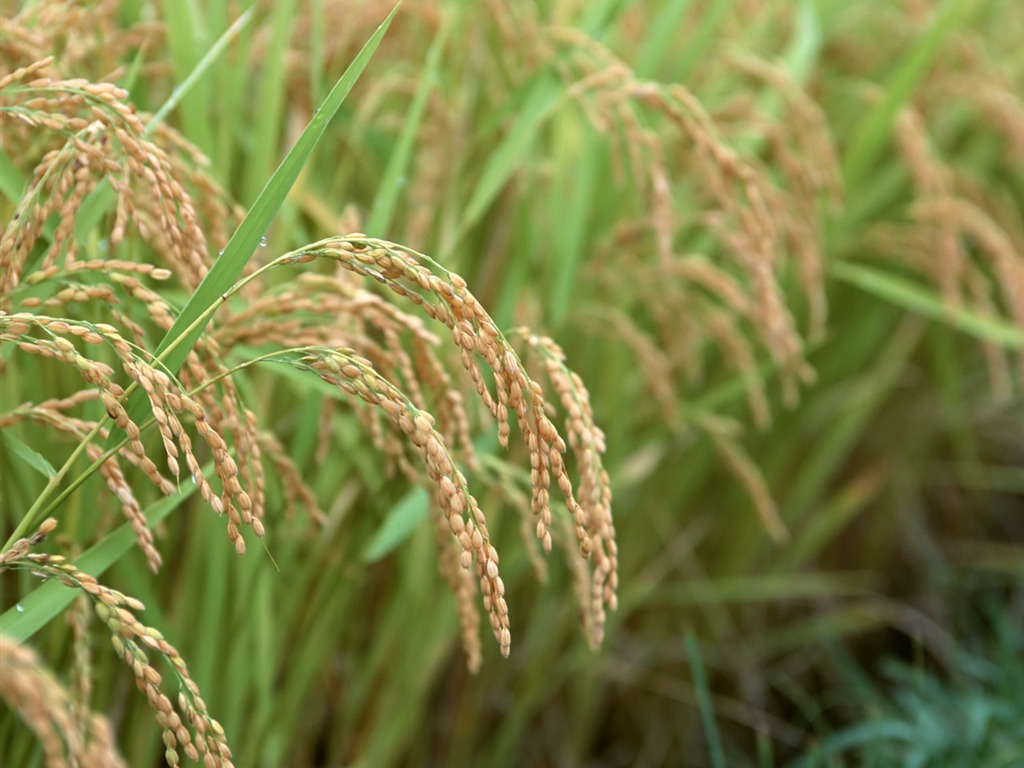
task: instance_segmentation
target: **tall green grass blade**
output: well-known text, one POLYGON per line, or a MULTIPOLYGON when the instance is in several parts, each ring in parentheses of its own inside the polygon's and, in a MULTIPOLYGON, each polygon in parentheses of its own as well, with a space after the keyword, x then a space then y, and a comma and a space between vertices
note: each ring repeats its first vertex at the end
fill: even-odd
POLYGON ((783 57, 786 68, 796 83, 803 83, 812 71, 818 60, 822 44, 821 20, 814 0, 801 0, 796 12, 796 23, 793 38, 783 57))
POLYGON ((709 763, 714 768, 725 768, 726 764, 721 738, 716 721, 710 691, 701 657, 699 644, 696 634, 691 630, 687 630, 685 638, 686 650, 707 742, 709 763))
MULTIPOLYGON (((48 582, 30 593, 15 606, 0 615, 0 632, 19 642, 25 642, 69 605, 78 593, 56 582, 48 582)), ((125 523, 109 534, 75 560, 75 565, 85 573, 98 577, 128 552, 137 543, 130 524, 125 523)), ((173 494, 163 498, 151 505, 145 512, 148 525, 152 527, 164 519, 195 492, 195 486, 189 483, 173 494)))
POLYGON ((508 259, 504 267, 501 281, 493 299, 492 317, 499 327, 506 327, 514 321, 516 307, 525 290, 533 290, 536 279, 537 267, 544 250, 541 244, 542 236, 540 228, 530 226, 532 217, 529 208, 525 206, 519 206, 514 211, 513 228, 519 231, 522 244, 520 256, 508 259))
POLYGON ((844 638, 868 633, 892 624, 899 610, 881 601, 873 601, 869 599, 832 609, 824 608, 819 612, 805 619, 796 620, 784 626, 766 631, 751 639, 747 647, 752 657, 767 659, 806 647, 811 643, 844 638))
POLYGON ((364 562, 375 562, 391 552, 411 536, 413 532, 428 515, 429 495, 423 488, 414 488, 394 506, 381 526, 368 543, 363 554, 364 562))
POLYGON ((398 197, 404 187, 403 181, 407 174, 416 137, 421 126, 428 97, 437 85, 440 60, 451 26, 443 23, 428 53, 416 92, 398 140, 379 183, 377 196, 365 227, 367 232, 375 236, 386 237, 392 222, 398 197))
POLYGON ((586 233, 590 225, 589 213, 594 207, 599 165, 593 156, 597 139, 588 134, 577 132, 573 126, 562 127, 560 166, 570 168, 573 173, 560 176, 552 205, 561 204, 553 213, 561 224, 555 229, 556 246, 550 255, 553 278, 551 282, 549 316, 553 328, 560 328, 565 322, 571 302, 571 296, 578 277, 578 268, 584 252, 586 233))
MULTIPOLYGON (((145 47, 140 47, 121 81, 120 85, 131 94, 138 80, 142 67, 146 51, 145 47)), ((133 101, 139 101, 133 98, 133 101)))
POLYGON ((829 481, 857 439, 869 426, 871 417, 884 401, 885 396, 897 385, 907 359, 920 341, 923 331, 920 322, 908 323, 893 330, 888 322, 879 322, 873 327, 866 327, 864 332, 874 334, 879 345, 886 336, 892 337, 879 352, 873 345, 872 350, 877 360, 846 393, 841 403, 837 402, 829 412, 827 429, 817 438, 813 455, 803 464, 799 475, 782 507, 785 520, 793 529, 802 524, 803 517, 820 499, 829 481))
POLYGON ((37 472, 48 478, 56 476, 57 471, 42 455, 6 431, 0 431, 0 444, 6 445, 10 452, 24 463, 37 472))
POLYGON ((397 755, 408 751, 414 740, 419 710, 405 705, 428 694, 432 679, 447 655, 450 637, 442 622, 422 619, 410 626, 409 605, 423 606, 425 610, 421 616, 437 615, 443 593, 439 593, 436 580, 424 578, 423 574, 435 567, 436 539, 432 532, 424 530, 409 543, 400 573, 400 582, 396 584, 395 599, 390 602, 382 618, 381 636, 396 639, 382 644, 392 646, 382 659, 381 675, 373 691, 373 702, 366 709, 372 724, 365 753, 367 765, 378 766, 396 765, 397 755), (403 652, 407 647, 394 642, 406 631, 414 632, 416 637, 416 652, 403 652))
POLYGON ((166 101, 147 123, 146 133, 150 134, 157 124, 163 121, 169 113, 177 107, 188 93, 195 87, 208 70, 220 57, 227 48, 252 18, 253 8, 249 8, 240 15, 209 49, 191 72, 174 89, 166 101))
POLYGON ((692 580, 683 585, 671 584, 651 589, 644 594, 644 601, 674 606, 725 604, 734 604, 841 597, 863 594, 867 584, 862 574, 834 574, 817 572, 813 574, 772 573, 754 576, 726 576, 709 579, 692 580))
MULTIPOLYGON (((218 699, 214 700, 221 721, 228 733, 242 733, 248 720, 247 711, 253 702, 271 686, 267 677, 273 673, 264 662, 263 644, 271 639, 266 636, 266 617, 271 611, 268 589, 275 575, 261 558, 235 558, 235 562, 224 562, 225 570, 212 573, 233 571, 233 577, 239 586, 234 600, 225 600, 229 622, 223 621, 223 615, 212 619, 221 629, 219 638, 196 650, 196 656, 202 655, 214 661, 210 668, 208 680, 217 688, 218 699), (244 625, 249 629, 241 637, 233 632, 231 628, 244 625), (223 649, 229 645, 236 650, 224 659, 223 649), (230 681, 219 685, 218 681, 230 681), (215 663, 219 657, 221 664, 215 663)), ((233 555, 229 547, 220 546, 221 552, 229 558, 233 555)), ((224 544, 216 538, 210 538, 216 544, 224 544)))
MULTIPOLYGON (((207 275, 191 297, 174 324, 164 337, 155 353, 169 370, 177 371, 203 332, 204 324, 199 321, 239 277, 325 130, 369 61, 398 10, 397 4, 363 47, 330 92, 292 148, 265 186, 207 275)), ((137 390, 130 398, 127 408, 130 417, 137 421, 146 409, 145 395, 137 390)), ((110 441, 116 439, 112 428, 110 441)))
POLYGON ((980 456, 976 436, 972 427, 972 414, 967 395, 969 391, 957 353, 958 349, 954 333, 947 328, 938 328, 929 338, 929 348, 934 378, 942 404, 945 422, 958 464, 967 465, 979 462, 980 456))
POLYGON ((818 506, 814 514, 793 531, 793 541, 779 555, 778 566, 785 571, 802 565, 824 551, 858 515, 863 513, 867 507, 876 497, 884 477, 881 471, 873 468, 854 478, 818 506))
POLYGON ((496 150, 492 153, 468 202, 459 227, 458 237, 464 235, 481 217, 523 162, 540 128, 553 113, 562 93, 562 87, 557 77, 549 71, 543 71, 530 87, 515 122, 496 150))
MULTIPOLYGON (((243 567, 236 556, 218 535, 210 535, 208 530, 194 534, 197 540, 190 549, 190 567, 188 573, 193 576, 195 586, 199 587, 205 583, 218 583, 217 590, 203 589, 203 600, 198 603, 195 609, 196 623, 204 629, 197 641, 197 649, 190 667, 195 678, 201 685, 207 681, 214 681, 221 677, 219 668, 224 664, 221 649, 233 622, 227 622, 223 619, 230 614, 231 601, 228 593, 237 594, 239 577, 238 568, 243 567)), ((202 524, 208 527, 213 521, 208 518, 202 524)), ((218 689, 217 696, 223 697, 226 692, 218 689)))
POLYGON ((635 68, 638 75, 642 77, 654 78, 658 66, 666 56, 670 46, 678 46, 679 32, 682 26, 684 16, 691 4, 691 0, 674 0, 663 4, 651 27, 643 46, 637 52, 637 62, 635 68))
POLYGON ((6 152, 0 147, 0 192, 11 201, 20 201, 28 185, 28 180, 6 152))
POLYGON ((588 35, 596 39, 601 40, 607 27, 627 8, 630 3, 623 0, 598 0, 586 4, 578 22, 580 28, 588 35))
POLYGON ((851 141, 842 163, 844 184, 847 190, 859 188, 878 161, 891 135, 892 126, 896 117, 941 51, 941 45, 947 36, 956 29, 973 4, 962 0, 948 0, 934 9, 931 24, 917 43, 896 67, 888 81, 883 98, 862 120, 851 141))
POLYGON ((772 739, 770 733, 759 727, 756 736, 758 763, 759 768, 774 768, 775 764, 774 751, 772 744, 772 739))
MULTIPOLYGON (((887 720, 871 720, 851 726, 840 733, 826 739, 816 745, 812 753, 792 764, 792 768, 816 768, 820 766, 834 764, 824 762, 825 758, 832 757, 860 746, 878 745, 893 740, 909 744, 921 738, 921 733, 909 723, 891 719, 887 720)), ((843 765, 847 763, 841 762, 835 764, 843 765)))
POLYGON ((730 11, 734 9, 736 3, 723 0, 705 5, 696 30, 685 30, 679 41, 680 51, 673 64, 672 78, 680 82, 687 82, 697 65, 707 56, 709 49, 720 43, 721 37, 719 30, 730 11))
POLYGON ((926 318, 945 323, 979 340, 997 344, 1009 349, 1019 349, 1024 347, 1024 329, 996 318, 982 316, 962 307, 952 307, 939 296, 926 290, 906 279, 867 266, 845 262, 835 262, 828 268, 831 275, 895 305, 926 318))
MULTIPOLYGON (((310 60, 314 62, 324 62, 325 33, 324 0, 311 0, 310 5, 311 21, 309 34, 310 60)), ((319 103, 323 98, 323 75, 322 68, 318 66, 312 66, 309 73, 312 103, 319 103)))
POLYGON ((270 39, 266 53, 262 59, 261 76, 258 88, 259 103, 255 105, 255 114, 252 123, 252 145, 247 153, 241 200, 245 205, 256 198, 273 166, 280 134, 287 114, 284 108, 284 100, 286 85, 286 50, 295 21, 295 0, 279 0, 273 4, 269 21, 270 39))
MULTIPOLYGON (((188 75, 197 68, 199 52, 209 50, 210 44, 208 36, 209 28, 203 15, 203 11, 195 0, 180 0, 176 2, 162 3, 163 19, 171 61, 178 82, 184 82, 188 75)), ((181 122, 185 135, 207 155, 213 154, 212 129, 209 118, 211 89, 204 83, 197 83, 186 93, 182 94, 181 122)))

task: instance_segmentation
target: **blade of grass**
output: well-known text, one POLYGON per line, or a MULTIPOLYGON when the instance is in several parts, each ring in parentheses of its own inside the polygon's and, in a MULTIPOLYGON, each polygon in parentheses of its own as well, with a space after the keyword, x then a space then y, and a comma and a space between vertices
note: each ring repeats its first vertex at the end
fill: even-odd
POLYGON ((589 36, 597 40, 602 40, 606 30, 618 16, 624 12, 630 3, 619 0, 602 0, 604 1, 587 3, 584 10, 579 19, 578 26, 589 36))
MULTIPOLYGON (((174 324, 158 346, 154 356, 162 359, 168 370, 177 371, 204 330, 204 324, 198 322, 239 277, 316 145, 375 51, 398 9, 397 4, 363 47, 335 85, 271 178, 230 239, 223 252, 191 297, 174 324)), ((137 390, 130 398, 126 408, 131 419, 137 421, 146 409, 145 394, 137 390)), ((111 440, 120 439, 121 431, 111 429, 111 440)))
POLYGON ((821 499, 828 482, 863 432, 889 392, 897 385, 907 359, 920 341, 924 330, 920 321, 913 317, 891 329, 887 325, 871 332, 890 334, 890 340, 875 356, 876 362, 865 372, 830 418, 828 427, 816 440, 816 450, 812 457, 804 463, 798 478, 780 506, 785 520, 794 530, 805 524, 804 519, 821 499))
POLYGON ((242 195, 242 204, 247 204, 257 196, 264 181, 272 169, 280 135, 287 111, 284 107, 286 84, 286 50, 295 21, 295 0, 280 0, 272 5, 272 14, 269 20, 271 34, 267 50, 261 61, 261 78, 258 88, 259 102, 252 128, 252 144, 247 154, 242 195))
POLYGON ((211 66, 220 56, 248 23, 252 17, 253 9, 249 8, 238 17, 235 21, 221 36, 187 77, 176 86, 167 100, 149 121, 146 130, 147 136, 151 133, 155 126, 164 120, 169 113, 178 106, 187 93, 191 91, 211 66))
MULTIPOLYGON (((195 0, 179 0, 179 2, 162 3, 163 21, 172 66, 179 81, 184 82, 188 73, 198 68, 195 62, 199 52, 209 48, 208 26, 201 10, 195 0)), ((185 135, 205 153, 209 156, 213 153, 212 128, 208 119, 211 89, 206 88, 191 88, 184 96, 184 107, 179 115, 185 135)))
POLYGON ((675 58, 672 79, 678 82, 687 82, 696 66, 707 57, 708 49, 721 43, 720 27, 724 22, 728 13, 734 9, 734 2, 716 2, 708 5, 699 16, 699 23, 697 29, 681 41, 680 52, 675 58))
POLYGON ((966 381, 962 371, 962 364, 957 353, 959 348, 953 333, 946 328, 938 328, 936 333, 930 335, 928 346, 938 392, 942 402, 951 444, 958 464, 965 465, 980 462, 980 454, 972 423, 971 407, 968 403, 966 381))
POLYGON ((725 768, 725 757, 720 735, 717 726, 710 692, 701 657, 699 645, 696 635, 692 630, 687 630, 685 640, 686 649, 700 710, 701 717, 706 734, 710 765, 714 768, 725 768))
POLYGON ((0 432, 0 442, 8 448, 12 454, 33 469, 48 478, 56 475, 57 471, 42 455, 10 434, 9 431, 0 432))
POLYGON ((849 191, 859 187, 877 162, 891 136, 891 127, 897 115, 940 52, 940 46, 947 35, 958 28, 965 14, 974 5, 963 0, 947 0, 934 10, 931 24, 917 43, 896 67, 889 79, 882 99, 861 121, 854 134, 843 162, 844 187, 849 191))
POLYGON ((802 574, 770 573, 753 576, 730 576, 688 581, 684 586, 674 583, 657 587, 645 593, 645 601, 673 607, 712 604, 732 604, 777 601, 781 602, 856 595, 864 594, 869 583, 865 574, 816 572, 812 574, 802 574))
POLYGON ((391 225, 398 195, 404 185, 400 182, 407 173, 415 140, 422 121, 428 96, 437 84, 441 56, 451 26, 443 23, 428 53, 426 61, 414 99, 402 128, 398 141, 391 155, 379 185, 379 190, 366 226, 366 232, 383 236, 391 225))
POLYGON ((562 224, 555 229, 557 248, 551 255, 553 273, 550 290, 550 324, 556 330, 564 325, 571 302, 571 295, 578 282, 579 265, 585 251, 585 239, 592 219, 589 213, 595 206, 594 193, 599 188, 597 183, 599 162, 595 159, 597 139, 589 134, 581 134, 569 122, 559 126, 559 139, 561 146, 563 163, 559 163, 560 167, 571 168, 573 173, 560 176, 556 181, 558 187, 552 199, 553 213, 562 224))
MULTIPOLYGON (((56 582, 45 583, 21 600, 17 605, 0 615, 0 632, 19 642, 25 642, 69 605, 78 593, 56 582)), ((97 577, 103 574, 109 567, 122 558, 129 549, 135 545, 135 537, 130 525, 125 523, 105 537, 75 560, 75 565, 84 572, 97 577)), ((146 511, 147 524, 151 528, 169 515, 195 491, 195 486, 190 483, 174 493, 152 504, 146 511)))
POLYGON ((428 512, 429 496, 423 488, 416 487, 405 495, 393 508, 367 545, 363 554, 364 562, 375 562, 389 553, 411 536, 413 532, 426 517, 428 512))
POLYGON ((821 501, 813 516, 796 529, 793 541, 779 556, 776 566, 784 572, 796 568, 825 550, 857 515, 862 514, 877 496, 886 478, 885 470, 875 467, 869 467, 837 490, 828 498, 821 501))
POLYGON ((757 741, 757 746, 758 764, 759 768, 772 768, 775 764, 773 744, 771 735, 768 731, 758 728, 756 733, 757 741))
MULTIPOLYGON (((325 33, 324 0, 310 0, 310 14, 312 21, 310 25, 309 36, 310 60, 314 62, 324 61, 325 33)), ((310 66, 310 83, 312 103, 319 103, 323 96, 323 74, 321 68, 317 66, 310 66)))
MULTIPOLYGON (((416 743, 415 735, 422 712, 418 707, 406 706, 409 701, 421 701, 429 692, 432 678, 437 675, 447 654, 450 629, 443 621, 420 621, 411 625, 408 605, 422 606, 427 616, 437 615, 443 602, 435 580, 423 576, 436 568, 436 540, 432 531, 421 530, 405 549, 394 596, 387 610, 382 610, 380 629, 382 637, 394 638, 390 653, 380 658, 381 665, 373 692, 373 700, 364 710, 371 725, 366 732, 369 736, 364 753, 367 765, 378 766, 395 765, 400 761, 396 758, 416 743), (415 652, 402 642, 404 632, 415 632, 415 652)), ((333 741, 339 753, 346 746, 336 736, 333 741)), ((330 763, 340 763, 340 754, 330 763)))
POLYGON ((480 218, 517 169, 521 167, 528 150, 541 127, 553 112, 563 91, 561 84, 556 76, 550 71, 544 71, 536 79, 529 89, 515 122, 488 161, 467 204, 456 235, 457 242, 480 218))
POLYGON ((830 640, 865 634, 893 624, 897 613, 889 604, 868 598, 860 602, 849 603, 833 609, 825 609, 804 619, 795 621, 781 627, 767 630, 751 639, 747 647, 752 658, 767 659, 830 640))
POLYGON ((795 81, 802 84, 817 65, 822 45, 822 24, 816 4, 811 0, 801 0, 796 13, 796 22, 793 38, 783 56, 783 60, 788 71, 795 81))
POLYGON ((0 150, 0 192, 11 201, 20 201, 28 185, 28 180, 5 151, 0 150))
POLYGON ((1010 323, 994 318, 984 317, 962 307, 952 307, 940 297, 903 278, 863 265, 837 261, 830 266, 830 274, 879 298, 927 318, 945 323, 980 340, 995 343, 1010 349, 1020 349, 1024 344, 1024 331, 1010 323))
POLYGON ((678 45, 679 31, 682 27, 684 15, 691 4, 691 0, 675 0, 671 2, 666 2, 650 27, 650 31, 643 44, 637 52, 637 61, 635 69, 639 77, 654 78, 658 66, 666 56, 669 47, 678 45))
POLYGON ((896 720, 872 720, 867 722, 856 724, 815 744, 814 748, 809 754, 793 764, 793 768, 810 768, 821 765, 843 764, 824 761, 828 759, 859 747, 874 746, 892 741, 902 742, 909 745, 920 739, 920 732, 908 723, 896 720))

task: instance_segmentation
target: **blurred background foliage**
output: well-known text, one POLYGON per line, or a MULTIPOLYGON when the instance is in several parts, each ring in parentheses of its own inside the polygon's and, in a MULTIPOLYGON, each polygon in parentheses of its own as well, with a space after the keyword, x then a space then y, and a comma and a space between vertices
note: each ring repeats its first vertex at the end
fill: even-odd
MULTIPOLYGON (((330 442, 319 441, 325 395, 302 380, 252 373, 239 385, 314 490, 327 519, 316 527, 302 514, 268 523, 267 549, 237 558, 211 515, 186 503, 157 528, 165 566, 155 577, 134 549, 118 559, 103 580, 146 602, 145 620, 177 645, 243 766, 1017 765, 1024 760, 1024 362, 1024 14, 1014 0, 837 3, 728 0, 459 2, 408 0, 267 233, 267 256, 352 230, 410 245, 461 275, 503 328, 525 324, 556 339, 589 389, 596 420, 606 432, 620 560, 620 597, 602 648, 593 652, 580 633, 568 567, 554 559, 540 583, 518 539, 515 505, 529 479, 525 451, 506 453, 481 429, 482 470, 470 479, 502 550, 513 623, 513 655, 506 661, 486 642, 480 672, 466 672, 454 603, 438 573, 433 531, 417 521, 426 496, 387 468, 345 406, 330 410, 330 442)), ((210 161, 205 173, 246 209, 332 85, 392 5, 358 0, 4 3, 4 72, 51 53, 64 76, 121 83, 141 112, 155 112, 238 15, 251 5, 252 19, 167 118, 210 161)), ((92 705, 111 716, 130 765, 156 765, 164 754, 152 715, 98 631, 91 659, 92 705)), ((62 547, 86 548, 96 541, 83 508, 107 504, 99 487, 86 486, 62 512, 62 547)), ((4 536, 38 484, 6 449, 2 452, 4 536)), ((0 739, 4 765, 41 765, 41 751, 9 709, 1 710, 0 739)), ((30 640, 56 670, 72 667, 71 630, 56 618, 30 640)), ((4 581, 5 611, 35 587, 29 578, 4 581)), ((29 155, 4 153, 4 174, 31 174, 29 155)), ((21 191, 8 175, 1 211, 8 222, 21 191)), ((269 482, 270 506, 283 504, 281 486, 269 482)), ((208 240, 214 254, 234 224, 208 240)))

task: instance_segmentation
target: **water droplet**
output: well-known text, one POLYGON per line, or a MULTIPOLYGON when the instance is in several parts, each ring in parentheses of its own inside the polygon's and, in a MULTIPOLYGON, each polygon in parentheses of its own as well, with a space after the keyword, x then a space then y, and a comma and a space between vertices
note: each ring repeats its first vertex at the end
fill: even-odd
POLYGON ((198 484, 195 474, 191 475, 191 479, 194 485, 198 485, 198 484))
POLYGON ((268 243, 268 241, 266 235, 263 235, 260 240, 259 243, 260 247, 266 247, 268 243))
POLYGON ((223 255, 224 251, 224 249, 220 249, 218 252, 218 255, 223 255))
POLYGON ((17 612, 21 613, 25 613, 25 608, 19 602, 15 607, 17 612))

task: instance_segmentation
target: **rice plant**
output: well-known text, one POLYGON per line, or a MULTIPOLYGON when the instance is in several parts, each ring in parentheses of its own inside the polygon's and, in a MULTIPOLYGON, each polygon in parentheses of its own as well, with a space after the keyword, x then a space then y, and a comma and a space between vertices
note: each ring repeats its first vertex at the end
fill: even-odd
POLYGON ((944 583, 988 572, 984 595, 1002 594, 1006 618, 1019 615, 1024 367, 1024 18, 1000 0, 886 3, 614 2, 351 2, 34 2, 4 4, 0 48, 0 434, 1 761, 15 765, 466 765, 766 765, 883 755, 849 750, 883 700, 862 685, 863 709, 833 702, 853 668, 887 686, 876 657, 918 654, 954 684, 966 598, 947 599, 944 583), (483 615, 495 642, 479 640, 483 615))

